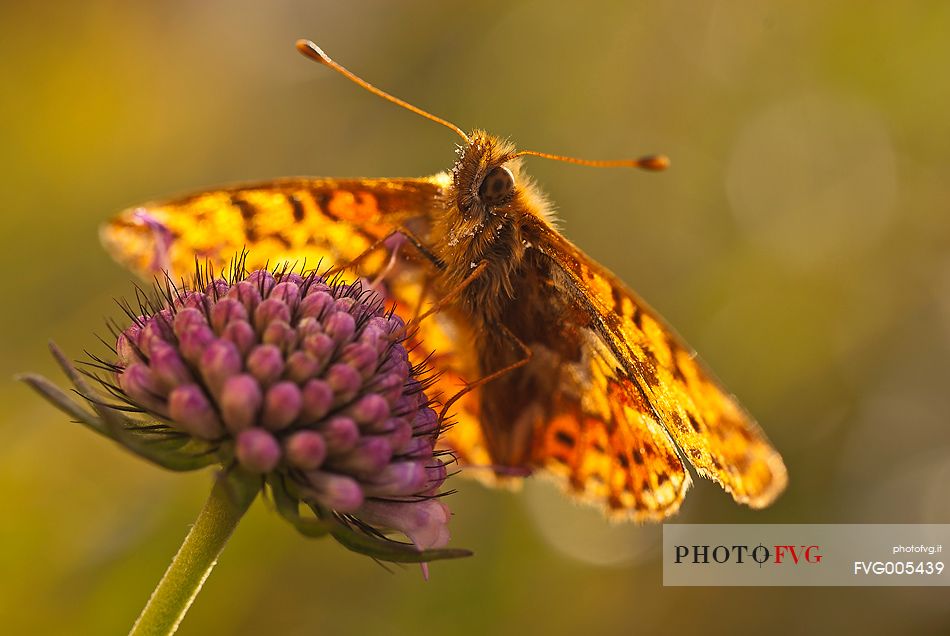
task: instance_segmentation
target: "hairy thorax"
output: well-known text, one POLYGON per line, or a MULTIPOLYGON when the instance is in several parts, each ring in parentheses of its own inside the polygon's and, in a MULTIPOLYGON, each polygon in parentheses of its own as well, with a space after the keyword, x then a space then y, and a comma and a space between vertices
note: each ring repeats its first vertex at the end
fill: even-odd
POLYGON ((505 307, 514 297, 517 276, 522 264, 526 249, 520 226, 516 219, 509 216, 491 214, 476 223, 470 223, 456 216, 460 221, 441 234, 440 256, 445 264, 439 283, 441 294, 449 294, 462 286, 457 302, 466 314, 482 318, 487 323, 499 318, 505 307))

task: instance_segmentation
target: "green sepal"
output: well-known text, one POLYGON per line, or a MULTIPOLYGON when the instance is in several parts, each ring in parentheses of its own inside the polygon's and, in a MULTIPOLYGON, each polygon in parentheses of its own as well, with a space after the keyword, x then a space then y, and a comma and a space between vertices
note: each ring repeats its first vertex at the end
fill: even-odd
POLYGON ((295 527, 301 534, 310 538, 320 538, 330 533, 330 525, 323 520, 311 517, 303 517, 300 513, 300 500, 289 491, 286 481, 282 476, 274 474, 270 476, 268 480, 276 509, 281 516, 295 527))
POLYGON ((219 471, 217 479, 223 483, 228 497, 236 509, 246 509, 262 490, 264 482, 262 476, 249 473, 236 465, 230 468, 219 471))
POLYGON ((64 373, 73 384, 80 395, 87 400, 99 416, 109 436, 115 440, 124 443, 124 431, 129 420, 122 413, 107 407, 98 400, 93 398, 96 394, 55 343, 49 341, 49 348, 54 358, 64 373))
POLYGON ((55 407, 78 422, 86 426, 93 431, 106 437, 112 438, 101 420, 92 413, 83 408, 73 400, 70 396, 44 377, 34 373, 25 373, 16 376, 16 379, 25 383, 55 407))
POLYGON ((144 429, 153 422, 133 420, 120 411, 106 405, 102 396, 94 391, 56 345, 50 342, 50 349, 59 366, 74 385, 77 393, 88 402, 95 412, 91 413, 77 403, 68 395, 44 377, 34 374, 22 374, 19 378, 57 408, 95 432, 112 440, 142 458, 166 469, 179 472, 195 470, 212 464, 221 463, 213 444, 197 440, 184 435, 168 436, 158 432, 144 429))
POLYGON ((122 439, 116 441, 144 459, 166 469, 178 472, 192 471, 208 466, 222 463, 214 445, 209 442, 195 439, 185 435, 167 436, 140 428, 149 423, 138 421, 129 421, 129 425, 126 429, 122 439))

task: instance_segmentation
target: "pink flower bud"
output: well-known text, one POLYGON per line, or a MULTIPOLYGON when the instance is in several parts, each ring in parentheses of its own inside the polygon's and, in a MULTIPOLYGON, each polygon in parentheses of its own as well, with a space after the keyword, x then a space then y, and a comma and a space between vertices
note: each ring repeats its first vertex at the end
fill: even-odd
POLYGON ((259 420, 259 414, 263 401, 263 395, 260 385, 254 377, 248 374, 240 374, 227 379, 222 388, 219 401, 222 416, 225 424, 230 431, 234 433, 251 428, 259 420))
POLYGON ((310 430, 303 430, 287 436, 284 447, 287 461, 296 467, 306 471, 311 471, 320 467, 327 455, 327 445, 320 433, 310 430))
POLYGON ((221 436, 224 432, 220 421, 209 400, 200 387, 195 384, 184 384, 173 389, 169 396, 169 416, 175 424, 190 434, 201 439, 213 440, 221 436))
POLYGON ((200 366, 202 377, 213 395, 218 395, 225 381, 229 378, 241 372, 243 365, 242 358, 236 346, 231 341, 219 339, 210 343, 201 355, 200 366))
POLYGON ((238 461, 244 468, 253 473, 265 474, 275 469, 281 457, 281 450, 280 445, 273 435, 260 428, 251 428, 238 433, 235 449, 235 454, 238 461))
POLYGON ((363 503, 364 497, 361 487, 356 480, 351 477, 320 471, 312 471, 307 473, 307 477, 315 498, 317 502, 327 507, 344 513, 357 511, 363 503))
POLYGON ((294 382, 282 381, 271 386, 265 393, 263 410, 261 418, 262 424, 270 430, 279 430, 287 427, 299 416, 302 406, 302 397, 300 388, 294 382))
POLYGON ((283 373, 285 365, 283 356, 279 348, 271 344, 263 344, 252 349, 247 358, 246 364, 248 372, 264 385, 268 386, 279 380, 283 373))

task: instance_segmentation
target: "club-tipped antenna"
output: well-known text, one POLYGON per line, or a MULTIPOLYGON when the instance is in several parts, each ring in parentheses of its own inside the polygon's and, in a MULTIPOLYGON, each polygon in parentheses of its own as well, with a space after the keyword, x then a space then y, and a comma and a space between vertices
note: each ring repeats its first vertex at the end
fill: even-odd
POLYGON ((378 88, 354 74, 333 60, 318 46, 314 42, 304 39, 299 39, 296 43, 297 50, 305 56, 322 64, 334 70, 353 82, 372 93, 388 101, 442 125, 453 131, 469 143, 469 136, 457 126, 445 120, 419 108, 378 88))
POLYGON ((670 165, 670 160, 664 155, 648 155, 637 159, 617 160, 590 160, 535 151, 519 151, 512 154, 510 158, 525 156, 534 156, 573 164, 596 167, 630 167, 653 171, 659 171, 667 169, 670 165))

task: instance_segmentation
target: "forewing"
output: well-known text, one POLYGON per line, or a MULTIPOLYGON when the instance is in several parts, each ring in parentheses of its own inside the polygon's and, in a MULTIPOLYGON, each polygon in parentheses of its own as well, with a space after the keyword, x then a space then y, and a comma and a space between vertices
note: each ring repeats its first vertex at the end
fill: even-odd
POLYGON ((611 273, 596 263, 551 228, 539 228, 538 248, 550 258, 562 272, 580 303, 585 305, 602 342, 619 363, 617 374, 625 380, 641 402, 663 426, 689 461, 700 474, 717 482, 739 502, 757 508, 769 505, 786 486, 787 474, 783 461, 754 420, 709 372, 684 341, 648 305, 611 273))
MULTIPOLYGON (((248 267, 257 267, 289 260, 302 266, 304 258, 311 266, 347 263, 361 254, 377 240, 398 227, 404 227, 425 236, 434 206, 439 204, 444 178, 437 176, 423 179, 284 179, 205 191, 171 200, 148 203, 124 211, 101 228, 101 238, 106 248, 116 260, 138 274, 148 277, 166 270, 176 277, 193 273, 196 261, 220 267, 244 249, 248 251, 248 267)), ((384 264, 385 256, 381 251, 374 263, 365 264, 361 272, 369 275, 384 264)))

